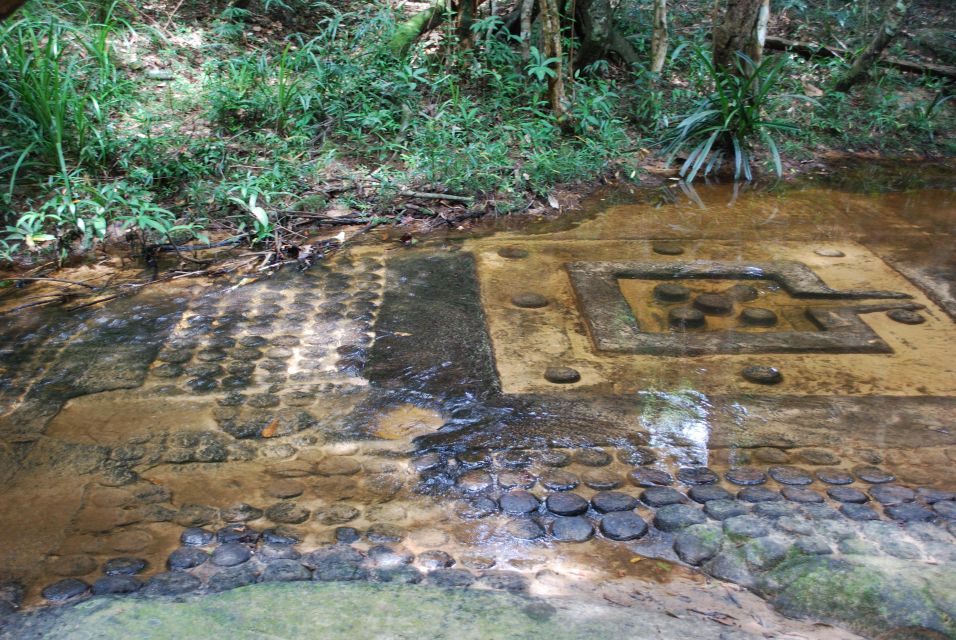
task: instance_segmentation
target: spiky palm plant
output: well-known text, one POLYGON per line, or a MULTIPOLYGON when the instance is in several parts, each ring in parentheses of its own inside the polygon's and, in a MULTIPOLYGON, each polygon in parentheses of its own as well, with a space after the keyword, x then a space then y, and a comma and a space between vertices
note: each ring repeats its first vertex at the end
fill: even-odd
POLYGON ((691 149, 680 170, 680 176, 692 182, 702 169, 705 176, 720 166, 728 155, 733 154, 736 181, 742 176, 748 181, 752 179, 752 146, 755 138, 759 138, 769 150, 777 176, 783 175, 779 150, 772 136, 773 132, 795 132, 800 129, 791 123, 768 117, 780 102, 797 99, 817 103, 811 98, 798 94, 774 92, 780 82, 782 71, 787 61, 786 57, 768 58, 757 64, 743 53, 738 53, 735 72, 715 67, 708 55, 698 50, 694 53, 715 90, 699 101, 695 110, 676 124, 665 138, 667 155, 669 163, 681 150, 691 149))

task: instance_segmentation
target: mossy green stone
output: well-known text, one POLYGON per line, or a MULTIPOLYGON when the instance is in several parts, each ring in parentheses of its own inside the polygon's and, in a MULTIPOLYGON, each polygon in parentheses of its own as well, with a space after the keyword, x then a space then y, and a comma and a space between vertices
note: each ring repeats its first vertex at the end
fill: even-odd
POLYGON ((787 616, 828 620, 867 635, 875 636, 893 629, 908 627, 923 627, 950 637, 956 636, 956 571, 951 567, 926 567, 884 557, 872 558, 855 557, 852 561, 819 556, 792 556, 766 575, 757 589, 765 592, 780 611, 787 616))

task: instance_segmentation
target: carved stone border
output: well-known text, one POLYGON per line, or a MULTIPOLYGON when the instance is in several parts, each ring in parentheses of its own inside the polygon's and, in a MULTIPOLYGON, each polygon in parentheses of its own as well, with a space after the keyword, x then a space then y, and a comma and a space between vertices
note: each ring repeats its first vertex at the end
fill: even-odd
POLYGON ((597 350, 609 352, 673 356, 724 354, 793 353, 893 353, 892 348, 858 318, 858 314, 898 308, 922 308, 912 303, 858 305, 839 308, 811 308, 807 310, 808 317, 819 327, 820 331, 789 331, 750 333, 732 331, 708 332, 653 333, 643 331, 618 286, 618 279, 672 280, 683 279, 771 280, 780 284, 792 297, 800 299, 857 300, 866 299, 910 299, 910 295, 892 291, 836 290, 829 287, 804 264, 793 261, 749 263, 731 263, 707 261, 664 263, 634 261, 630 262, 577 262, 565 264, 597 350))

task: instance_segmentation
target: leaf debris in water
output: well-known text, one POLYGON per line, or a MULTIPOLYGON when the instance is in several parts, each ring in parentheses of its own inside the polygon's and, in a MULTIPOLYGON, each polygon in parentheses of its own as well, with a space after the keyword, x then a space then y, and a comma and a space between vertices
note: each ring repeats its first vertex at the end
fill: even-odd
POLYGON ((270 438, 275 436, 278 428, 279 422, 279 418, 274 418, 263 430, 260 435, 264 438, 270 438))

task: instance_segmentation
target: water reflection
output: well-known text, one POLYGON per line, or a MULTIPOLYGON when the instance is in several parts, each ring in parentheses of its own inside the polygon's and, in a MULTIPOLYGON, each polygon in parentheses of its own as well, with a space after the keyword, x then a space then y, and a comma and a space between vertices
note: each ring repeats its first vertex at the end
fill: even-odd
POLYGON ((642 391, 638 395, 643 405, 640 417, 641 426, 650 436, 650 445, 668 454, 678 467, 700 465, 707 466, 709 462, 710 438, 710 412, 712 408, 706 395, 692 390, 666 392, 662 391, 642 391))

